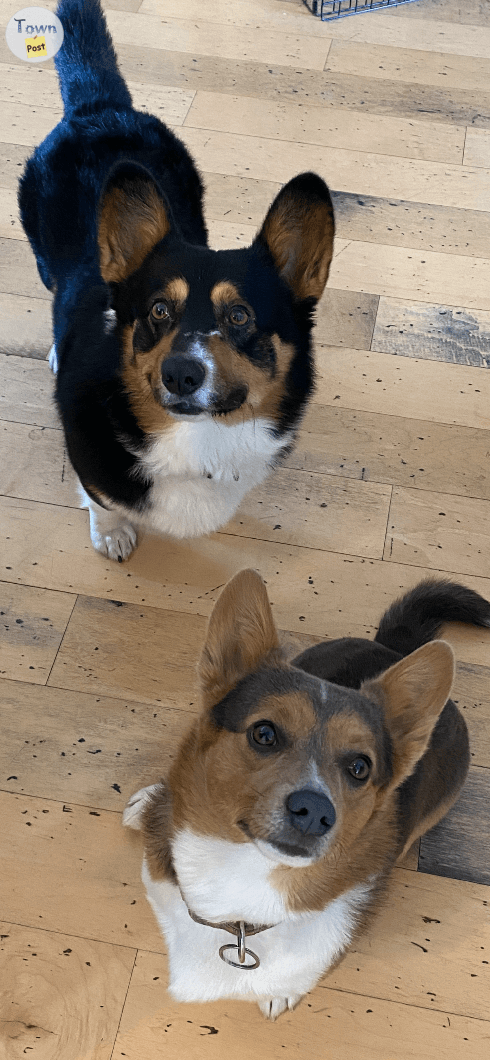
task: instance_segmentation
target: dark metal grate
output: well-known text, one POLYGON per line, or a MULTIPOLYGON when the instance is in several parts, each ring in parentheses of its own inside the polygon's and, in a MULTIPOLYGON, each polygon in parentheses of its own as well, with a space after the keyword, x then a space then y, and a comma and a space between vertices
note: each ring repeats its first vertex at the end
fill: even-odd
POLYGON ((305 4, 313 14, 319 17, 324 21, 328 21, 360 13, 367 11, 400 6, 405 3, 415 2, 415 0, 304 0, 305 4))

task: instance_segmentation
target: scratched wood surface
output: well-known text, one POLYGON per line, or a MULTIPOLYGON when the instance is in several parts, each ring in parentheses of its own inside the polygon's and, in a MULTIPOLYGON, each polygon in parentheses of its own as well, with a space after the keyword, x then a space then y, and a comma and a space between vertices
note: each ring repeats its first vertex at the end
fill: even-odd
MULTIPOLYGON (((490 802, 490 632, 453 624, 443 629, 459 660, 453 695, 469 724, 472 766, 462 797, 444 821, 411 850, 394 875, 385 906, 367 934, 295 1012, 269 1026, 249 1004, 178 1005, 166 993, 166 948, 140 885, 141 842, 121 830, 120 813, 130 792, 164 775, 197 709, 195 666, 207 619, 224 581, 243 566, 257 567, 267 580, 277 622, 292 655, 317 639, 346 635, 372 636, 383 611, 396 595, 431 574, 453 577, 490 597, 490 17, 486 0, 425 0, 394 10, 323 24, 295 0, 105 0, 120 65, 138 107, 160 115, 185 140, 203 171, 210 236, 216 248, 250 242, 280 184, 301 169, 317 169, 331 186, 338 233, 330 282, 317 314, 317 390, 286 466, 250 496, 224 532, 191 543, 163 541, 146 534, 127 565, 112 564, 94 553, 60 430, 46 357, 51 343, 51 296, 42 285, 21 226, 16 202, 17 179, 30 152, 60 117, 61 105, 53 62, 31 67, 16 60, 0 34, 0 692, 1 703, 0 804, 2 823, 0 958, 0 1054, 7 1060, 160 1060, 238 1059, 349 1060, 354 1053, 366 1060, 486 1060, 490 1038, 489 1002, 490 802)), ((2 26, 15 11, 10 0, 0 0, 2 26)))

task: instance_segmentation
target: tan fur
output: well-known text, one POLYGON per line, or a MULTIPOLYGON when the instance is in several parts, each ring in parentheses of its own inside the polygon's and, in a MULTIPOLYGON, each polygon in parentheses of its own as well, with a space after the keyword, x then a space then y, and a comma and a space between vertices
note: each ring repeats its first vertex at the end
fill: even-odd
POLYGON ((170 301, 177 305, 181 309, 188 298, 190 288, 188 282, 182 277, 175 277, 168 282, 162 291, 162 301, 170 301))
POLYGON ((220 281, 211 289, 211 300, 216 307, 220 307, 224 305, 237 304, 235 303, 245 304, 241 295, 237 288, 230 281, 220 281))
POLYGON ((226 590, 222 592, 212 612, 198 669, 205 705, 211 705, 217 702, 243 677, 254 670, 265 657, 278 650, 279 642, 264 583, 254 570, 243 570, 227 583, 226 590))
POLYGON ((245 385, 248 390, 247 402, 239 409, 227 415, 226 422, 230 424, 259 417, 276 419, 280 404, 285 392, 285 379, 295 351, 293 346, 282 342, 276 334, 271 338, 276 354, 276 367, 274 373, 255 364, 250 361, 219 336, 210 336, 207 345, 217 367, 219 386, 225 395, 238 386, 245 385))
MULTIPOLYGON (((392 738, 395 776, 386 783, 385 763, 376 761, 378 739, 367 718, 355 708, 349 710, 347 690, 345 710, 340 699, 330 715, 317 708, 306 690, 267 693, 253 700, 236 732, 216 725, 211 711, 241 679, 264 666, 292 670, 281 653, 265 586, 256 571, 242 571, 228 583, 218 600, 209 623, 199 669, 205 709, 182 744, 167 782, 172 793, 172 829, 188 828, 200 835, 218 836, 238 844, 255 839, 269 843, 284 813, 284 802, 290 792, 306 784, 313 759, 335 805, 336 819, 321 857, 308 866, 278 865, 271 870, 271 883, 281 893, 290 912, 316 911, 367 877, 377 880, 364 919, 376 905, 390 871, 400 853, 397 822, 397 787, 410 774, 428 746, 433 728, 450 693, 454 664, 452 650, 443 642, 431 642, 387 670, 378 679, 364 683, 361 693, 381 705, 392 738), (258 753, 244 734, 254 722, 266 720, 277 726, 287 738, 279 753, 258 753), (371 773, 366 783, 351 783, 344 762, 361 754, 372 761, 371 773)), ((158 830, 169 803, 166 795, 163 807, 148 818, 147 843, 151 852, 150 873, 157 878, 168 871, 165 852, 159 852, 158 830)), ((410 841, 441 817, 448 807, 442 804, 419 824, 410 841)))
MULTIPOLYGON (((245 386, 248 392, 246 402, 238 409, 226 414, 226 424, 231 425, 260 417, 274 420, 277 416, 284 393, 286 376, 294 353, 294 347, 282 342, 277 335, 271 336, 277 358, 275 373, 260 368, 243 356, 220 336, 212 335, 205 341, 216 367, 215 385, 218 395, 224 400, 232 391, 241 386, 245 386)), ((133 328, 127 327, 122 338, 123 358, 123 378, 133 411, 141 428, 147 433, 157 433, 167 429, 173 421, 169 414, 163 407, 164 389, 162 381, 162 364, 172 353, 172 345, 178 333, 175 327, 147 352, 135 351, 133 347, 133 328)), ((176 303, 188 294, 188 285, 179 278, 170 281, 161 293, 161 300, 176 303)))
POLYGON ((154 246, 166 236, 170 229, 170 225, 163 203, 152 182, 143 179, 133 182, 131 189, 115 187, 109 189, 102 203, 99 220, 98 239, 100 254, 100 268, 103 279, 107 282, 118 282, 125 279, 141 265, 154 246))
POLYGON ((169 355, 172 342, 175 336, 175 330, 171 331, 150 351, 133 351, 133 329, 129 325, 124 331, 122 339, 123 358, 122 377, 132 410, 141 429, 150 435, 160 433, 171 428, 175 422, 170 414, 163 406, 160 399, 163 387, 161 375, 162 363, 169 355))
POLYGON ((394 744, 395 766, 392 787, 396 787, 410 775, 427 748, 434 726, 450 694, 454 678, 454 654, 450 645, 443 641, 431 641, 400 661, 375 680, 364 682, 360 692, 381 703, 394 744))
POLYGON ((303 207, 294 199, 285 197, 276 208, 272 208, 263 226, 262 233, 278 269, 298 299, 314 298, 319 300, 327 281, 333 253, 334 229, 334 220, 331 208, 325 203, 303 207))
POLYGON ((152 796, 143 814, 142 827, 145 837, 145 855, 151 877, 155 880, 173 878, 173 872, 170 847, 171 819, 172 808, 170 792, 163 782, 152 796))

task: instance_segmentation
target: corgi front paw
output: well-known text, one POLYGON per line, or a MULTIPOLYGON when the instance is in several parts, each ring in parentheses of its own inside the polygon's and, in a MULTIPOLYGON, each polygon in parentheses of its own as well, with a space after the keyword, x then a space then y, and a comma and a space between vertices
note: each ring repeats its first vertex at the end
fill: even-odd
POLYGON ((129 827, 135 830, 140 830, 141 826, 143 813, 151 796, 157 789, 163 786, 160 784, 153 784, 139 790, 131 796, 123 812, 122 822, 124 827, 129 827))
POLYGON ((276 997, 268 998, 258 1002, 259 1009, 268 1020, 275 1021, 284 1011, 292 1011, 300 1001, 302 995, 292 995, 288 997, 276 997))
POLYGON ((130 557, 137 543, 137 533, 134 527, 129 523, 123 523, 108 531, 102 532, 97 528, 91 529, 91 538, 94 548, 113 561, 122 562, 130 557))

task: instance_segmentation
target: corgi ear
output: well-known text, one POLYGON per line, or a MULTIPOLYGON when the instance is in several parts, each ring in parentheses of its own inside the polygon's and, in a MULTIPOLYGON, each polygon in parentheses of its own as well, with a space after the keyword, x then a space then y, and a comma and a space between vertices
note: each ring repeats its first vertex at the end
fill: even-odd
POLYGON ((327 185, 315 173, 305 173, 296 177, 283 187, 270 208, 256 242, 266 245, 280 274, 292 290, 298 301, 310 298, 319 299, 325 287, 333 254, 334 234, 335 229, 332 203, 327 185))
POLYGON ((437 640, 428 643, 394 665, 378 678, 365 682, 361 687, 361 692, 380 703, 384 710, 386 724, 392 738, 394 754, 394 777, 391 785, 396 787, 412 773, 416 765, 427 749, 435 725, 449 697, 454 677, 454 657, 452 649, 446 642, 437 640))
POLYGON ((142 167, 133 163, 123 163, 115 168, 109 176, 99 202, 98 240, 100 255, 100 268, 103 279, 107 282, 119 282, 125 279, 140 266, 153 247, 165 237, 170 229, 169 211, 160 191, 149 173, 142 167))
POLYGON ((278 647, 278 638, 265 585, 259 574, 250 569, 241 571, 230 580, 224 588, 212 612, 198 669, 206 705, 213 705, 220 701, 242 678, 256 669, 265 658, 278 647))

